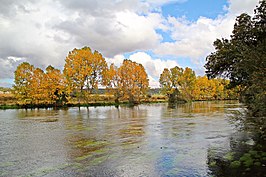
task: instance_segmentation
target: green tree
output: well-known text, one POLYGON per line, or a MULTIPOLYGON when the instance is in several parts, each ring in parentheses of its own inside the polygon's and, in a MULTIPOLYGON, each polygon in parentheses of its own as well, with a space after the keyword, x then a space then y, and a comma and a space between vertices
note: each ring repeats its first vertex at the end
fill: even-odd
POLYGON ((218 39, 214 42, 215 52, 212 53, 206 58, 207 62, 205 65, 206 73, 209 78, 220 77, 225 77, 230 79, 230 87, 242 86, 241 95, 242 101, 246 104, 253 115, 266 115, 266 108, 265 104, 266 100, 266 82, 265 78, 266 72, 266 32, 266 1, 260 1, 260 5, 255 10, 255 15, 252 19, 248 14, 242 14, 237 17, 233 32, 230 39, 224 39, 220 40, 218 39))
POLYGON ((183 69, 176 66, 176 67, 171 68, 170 70, 166 68, 165 68, 160 76, 159 83, 163 93, 167 95, 170 103, 174 103, 179 100, 180 100, 181 95, 180 90, 181 84, 183 81, 182 82, 183 69))
POLYGON ((171 79, 172 77, 171 78, 171 73, 169 69, 165 68, 160 76, 159 81, 161 89, 161 92, 164 94, 168 95, 172 93, 173 91, 173 89, 175 89, 172 83, 171 79))

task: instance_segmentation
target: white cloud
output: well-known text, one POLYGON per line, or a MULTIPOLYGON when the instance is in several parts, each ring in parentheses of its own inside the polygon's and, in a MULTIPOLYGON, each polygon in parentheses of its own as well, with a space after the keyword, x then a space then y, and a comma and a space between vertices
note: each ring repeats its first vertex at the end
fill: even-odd
POLYGON ((229 11, 229 13, 233 14, 238 15, 242 13, 253 14, 253 11, 256 6, 257 5, 259 4, 259 0, 228 0, 229 4, 229 6, 225 8, 229 11))
POLYGON ((55 16, 59 17, 62 16, 58 11, 56 6, 50 6, 53 4, 45 3, 41 1, 34 4, 26 3, 23 7, 27 11, 17 10, 15 15, 7 17, 3 15, 0 16, 0 21, 2 21, 0 28, 0 36, 1 40, 0 47, 1 48, 0 55, 1 58, 6 58, 10 56, 21 57, 27 58, 27 61, 39 67, 45 67, 50 64, 57 66, 62 66, 63 60, 69 49, 70 44, 65 41, 59 41, 55 39, 57 38, 66 39, 66 35, 63 35, 57 31, 51 28, 52 23, 55 16))
POLYGON ((158 80, 160 76, 161 73, 163 72, 164 68, 172 68, 176 66, 179 66, 177 62, 172 60, 168 60, 156 59, 152 58, 151 56, 144 52, 138 52, 129 56, 129 59, 143 65, 149 77, 150 85, 152 87, 158 87, 159 85, 158 80))
POLYGON ((116 55, 112 58, 106 58, 106 61, 109 65, 113 63, 115 66, 120 67, 123 62, 124 58, 125 59, 124 55, 116 55))
POLYGON ((107 18, 105 15, 101 16, 94 16, 87 14, 80 14, 77 19, 71 20, 66 20, 59 23, 55 26, 57 30, 61 31, 68 34, 73 37, 76 43, 82 45, 88 45, 98 50, 102 53, 107 57, 112 57, 117 54, 134 51, 139 49, 144 50, 152 48, 159 44, 161 37, 156 31, 157 28, 163 27, 161 24, 162 19, 161 15, 154 13, 150 13, 147 15, 139 15, 133 11, 127 10, 122 11, 114 12, 109 16, 107 18))
POLYGON ((234 24, 234 20, 221 17, 214 20, 205 17, 201 17, 195 22, 189 22, 182 18, 169 17, 168 22, 170 26, 169 29, 171 33, 171 37, 176 42, 166 42, 162 43, 154 50, 156 54, 165 55, 172 55, 180 57, 186 57, 191 58, 194 63, 199 64, 203 64, 199 60, 204 57, 213 50, 212 43, 217 38, 225 37, 229 37, 230 33, 231 33, 233 24, 234 24))
POLYGON ((116 0, 95 1, 97 0, 81 0, 77 1, 69 0, 48 0, 44 1, 32 0, 9 0, 7 1, 1 1, 0 12, 0 74, 0 79, 7 78, 13 79, 13 73, 19 61, 12 62, 10 57, 21 58, 38 67, 44 68, 50 64, 61 69, 63 68, 65 57, 71 49, 87 46, 102 53, 107 58, 108 62, 113 62, 117 65, 121 64, 124 58, 123 54, 129 52, 150 50, 156 54, 160 54, 161 59, 153 58, 144 52, 139 52, 130 56, 130 59, 138 61, 144 65, 148 72, 152 82, 155 83, 163 68, 177 66, 177 62, 170 60, 164 60, 162 55, 172 55, 176 57, 189 57, 202 68, 206 55, 213 50, 212 43, 216 38, 228 37, 231 33, 235 18, 235 16, 242 12, 251 13, 258 2, 257 0, 229 0, 229 6, 226 8, 228 13, 213 20, 201 16, 196 22, 187 21, 185 18, 163 17, 161 10, 162 5, 175 2, 184 3, 186 0, 116 0), (162 37, 156 30, 159 29, 170 34, 172 38, 176 42, 168 42, 161 43, 162 37))
MULTIPOLYGON (((160 75, 163 71, 164 68, 172 68, 179 65, 176 61, 172 60, 164 60, 156 58, 156 59, 151 57, 150 55, 144 52, 136 52, 128 57, 129 60, 142 64, 146 71, 148 75, 150 88, 151 87, 159 87, 158 78, 159 80, 160 75)), ((122 63, 125 58, 123 55, 117 55, 112 58, 106 58, 107 63, 109 64, 114 63, 115 66, 119 67, 122 63)))
MULTIPOLYGON (((227 38, 231 35, 235 21, 236 16, 244 12, 251 14, 253 10, 258 3, 258 0, 229 0, 229 5, 230 6, 226 7, 227 12, 224 16, 219 16, 215 19, 212 19, 204 17, 200 17, 194 22, 189 21, 184 17, 177 18, 169 16, 167 20, 168 24, 168 29, 172 38, 175 42, 163 42, 153 51, 157 54, 162 55, 172 55, 178 57, 183 57, 188 58, 202 70, 204 65, 206 56, 214 50, 213 46, 213 42, 218 38, 227 38)), ((202 71, 198 72, 202 74, 202 71)))
POLYGON ((152 48, 159 44, 161 37, 156 31, 157 28, 163 27, 162 22, 163 18, 160 14, 149 12, 149 4, 136 0, 104 1, 86 0, 75 1, 69 0, 60 0, 54 1, 50 0, 44 1, 39 1, 12 0, 3 2, 4 6, 0 6, 0 37, 1 41, 0 46, 0 58, 6 58, 10 56, 25 57, 30 63, 43 68, 50 64, 62 69, 65 57, 72 48, 78 48, 89 45, 92 49, 100 51, 105 57, 111 57, 126 52, 131 52, 139 49, 143 50, 152 48))
POLYGON ((0 64, 1 68, 0 73, 1 78, 0 79, 6 79, 13 78, 14 74, 14 72, 17 66, 22 62, 26 61, 26 59, 25 58, 21 58, 10 56, 11 57, 4 58, 0 58, 0 64))

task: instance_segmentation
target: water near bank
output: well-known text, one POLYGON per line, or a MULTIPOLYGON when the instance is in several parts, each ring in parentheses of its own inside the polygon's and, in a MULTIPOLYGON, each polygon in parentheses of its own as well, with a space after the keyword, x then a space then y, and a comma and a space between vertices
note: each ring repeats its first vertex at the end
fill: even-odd
POLYGON ((237 110, 242 110, 241 105, 235 101, 221 101, 219 102, 197 102, 180 105, 175 109, 170 108, 164 103, 159 104, 141 105, 132 108, 126 107, 116 108, 112 106, 108 107, 84 108, 70 108, 66 110, 41 109, 27 110, 0 110, 0 176, 116 176, 199 176, 211 176, 208 164, 208 156, 211 150, 222 154, 230 150, 230 136, 236 131, 234 126, 230 122, 230 116, 237 110))

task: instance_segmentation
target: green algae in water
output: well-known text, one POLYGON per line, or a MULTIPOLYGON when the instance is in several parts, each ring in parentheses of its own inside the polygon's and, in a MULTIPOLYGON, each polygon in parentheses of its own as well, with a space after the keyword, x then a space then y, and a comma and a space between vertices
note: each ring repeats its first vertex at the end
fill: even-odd
POLYGON ((239 168, 241 166, 241 162, 239 161, 233 161, 232 163, 231 161, 230 167, 233 168, 239 168))
POLYGON ((261 156, 262 155, 264 157, 266 157, 266 152, 262 152, 261 156))
POLYGON ((261 162, 255 162, 254 165, 259 167, 260 165, 261 167, 261 162))
POLYGON ((0 176, 8 176, 8 172, 4 171, 0 171, 0 176))
POLYGON ((133 145, 139 143, 139 141, 137 140, 129 139, 127 140, 122 142, 122 146, 126 146, 129 145, 127 146, 133 145))
POLYGON ((248 167, 252 166, 254 161, 252 160, 254 159, 248 159, 243 162, 246 167, 248 167))
POLYGON ((75 160, 77 161, 81 161, 94 157, 92 156, 101 155, 107 153, 107 149, 97 149, 97 150, 90 152, 92 153, 86 154, 84 155, 76 158, 75 160))
POLYGON ((52 122, 56 122, 60 119, 56 118, 48 118, 46 119, 41 119, 40 122, 44 122, 47 123, 52 122))
POLYGON ((231 152, 227 153, 224 157, 224 159, 229 160, 227 161, 232 161, 234 158, 235 152, 231 152))
POLYGON ((217 165, 216 161, 211 161, 213 162, 210 162, 209 166, 211 167, 215 167, 217 165))
POLYGON ((84 166, 80 163, 74 162, 76 163, 71 164, 71 168, 72 167, 75 169, 82 169, 83 167, 84 166))
POLYGON ((75 158, 76 161, 82 161, 89 158, 93 156, 93 154, 88 154, 75 158))
POLYGON ((253 156, 254 156, 258 155, 258 151, 252 150, 250 150, 249 153, 250 154, 253 156))
POLYGON ((105 146, 109 144, 105 141, 101 141, 87 140, 82 140, 80 141, 79 141, 75 143, 75 147, 92 147, 105 146))
POLYGON ((249 153, 245 153, 241 158, 240 156, 240 161, 244 162, 245 161, 252 159, 251 155, 249 153))
POLYGON ((0 163, 0 167, 8 167, 16 165, 12 162, 2 162, 4 163, 0 163))
POLYGON ((139 136, 137 135, 142 135, 144 134, 143 127, 139 125, 133 125, 125 129, 121 129, 120 132, 121 134, 128 135, 134 135, 139 136))
POLYGON ((108 159, 108 155, 104 156, 103 156, 95 158, 91 161, 90 160, 90 164, 96 166, 108 159))
POLYGON ((94 129, 92 127, 88 127, 82 124, 83 125, 70 125, 66 128, 69 130, 84 131, 90 131, 94 129))

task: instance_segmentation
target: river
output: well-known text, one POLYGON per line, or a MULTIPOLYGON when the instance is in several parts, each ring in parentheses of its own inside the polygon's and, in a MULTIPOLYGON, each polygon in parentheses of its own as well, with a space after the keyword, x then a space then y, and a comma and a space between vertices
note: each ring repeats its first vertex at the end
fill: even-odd
POLYGON ((211 102, 196 102, 179 105, 175 108, 169 108, 166 103, 154 104, 145 104, 133 107, 122 106, 118 109, 112 106, 106 107, 70 108, 66 110, 40 109, 26 110, 22 109, 12 110, 0 110, 0 176, 6 177, 13 176, 124 176, 132 177, 147 176, 211 176, 207 161, 210 149, 216 153, 226 152, 230 147, 230 137, 236 130, 230 119, 235 110, 241 110, 242 105, 235 101, 213 101, 211 102))

